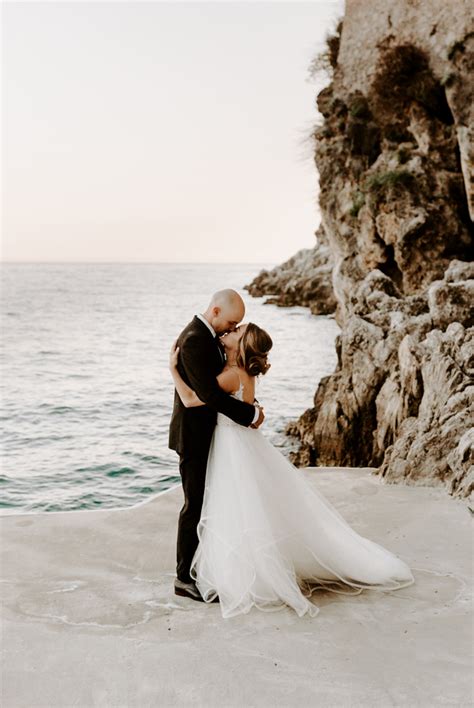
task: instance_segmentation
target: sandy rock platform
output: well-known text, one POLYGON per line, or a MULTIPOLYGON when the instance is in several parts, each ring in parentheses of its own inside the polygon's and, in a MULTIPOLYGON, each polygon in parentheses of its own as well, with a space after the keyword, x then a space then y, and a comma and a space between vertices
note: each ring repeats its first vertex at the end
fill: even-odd
POLYGON ((322 609, 316 618, 299 617, 289 607, 277 612, 262 612, 254 608, 246 615, 223 620, 218 603, 206 604, 173 595, 177 520, 183 500, 181 485, 129 509, 1 516, 2 584, 2 707, 156 708, 163 706, 243 707, 258 706, 357 706, 384 708, 388 706, 469 706, 472 701, 472 600, 472 516, 466 504, 438 488, 388 485, 366 468, 306 468, 307 479, 331 501, 358 532, 387 547, 409 563, 417 583, 395 592, 366 591, 353 597, 316 590, 311 600, 322 609))

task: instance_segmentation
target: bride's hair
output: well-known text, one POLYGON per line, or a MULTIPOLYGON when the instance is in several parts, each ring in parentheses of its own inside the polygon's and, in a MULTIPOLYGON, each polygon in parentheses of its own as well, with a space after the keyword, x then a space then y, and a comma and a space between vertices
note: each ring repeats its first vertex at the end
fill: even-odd
POLYGON ((247 372, 250 376, 256 376, 260 374, 265 374, 271 366, 267 359, 268 353, 273 346, 273 342, 269 334, 264 330, 253 323, 249 322, 240 340, 238 352, 236 358, 236 364, 247 372))

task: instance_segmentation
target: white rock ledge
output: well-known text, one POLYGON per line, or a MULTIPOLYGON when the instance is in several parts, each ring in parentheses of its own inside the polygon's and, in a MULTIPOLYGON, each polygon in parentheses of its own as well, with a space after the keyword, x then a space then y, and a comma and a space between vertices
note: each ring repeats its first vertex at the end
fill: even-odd
POLYGON ((188 706, 222 707, 235 706, 377 706, 471 706, 471 514, 464 502, 448 497, 442 488, 387 485, 368 468, 306 468, 307 478, 332 502, 358 532, 389 548, 410 565, 417 583, 395 592, 366 591, 354 597, 316 591, 311 599, 322 609, 316 618, 298 617, 291 608, 267 614, 254 608, 246 615, 223 620, 218 603, 206 604, 173 595, 177 521, 183 498, 180 485, 129 509, 5 515, 1 517, 3 611, 2 620, 3 708, 78 706, 82 708, 188 706))

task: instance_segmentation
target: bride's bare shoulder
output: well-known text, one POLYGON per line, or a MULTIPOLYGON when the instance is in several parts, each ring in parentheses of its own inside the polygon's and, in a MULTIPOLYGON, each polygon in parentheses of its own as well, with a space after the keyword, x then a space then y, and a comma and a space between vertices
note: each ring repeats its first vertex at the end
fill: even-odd
POLYGON ((230 369, 225 369, 217 376, 217 380, 220 388, 229 393, 232 393, 238 390, 240 385, 240 379, 238 374, 236 368, 228 368, 230 369))

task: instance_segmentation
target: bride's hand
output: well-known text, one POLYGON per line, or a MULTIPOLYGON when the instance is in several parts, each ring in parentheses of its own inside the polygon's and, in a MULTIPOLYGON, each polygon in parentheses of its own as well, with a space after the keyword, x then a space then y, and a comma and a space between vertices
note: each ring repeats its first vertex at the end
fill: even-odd
POLYGON ((173 369, 177 368, 178 358, 179 347, 177 345, 177 340, 178 342, 177 338, 173 343, 173 344, 170 351, 169 362, 169 369, 173 369))

